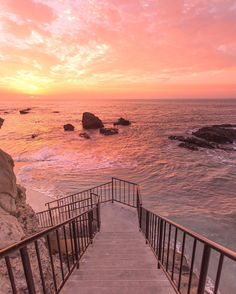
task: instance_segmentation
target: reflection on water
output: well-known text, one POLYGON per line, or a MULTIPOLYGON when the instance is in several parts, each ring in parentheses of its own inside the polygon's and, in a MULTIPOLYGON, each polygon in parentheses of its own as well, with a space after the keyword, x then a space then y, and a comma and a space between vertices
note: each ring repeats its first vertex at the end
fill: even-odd
POLYGON ((217 150, 204 150, 197 152, 193 152, 177 147, 176 143, 168 140, 168 135, 189 132, 203 125, 226 123, 236 123, 236 101, 231 100, 221 101, 151 101, 104 101, 99 102, 93 101, 68 102, 38 101, 6 103, 1 104, 1 115, 5 120, 4 125, 1 130, 1 148, 13 155, 16 161, 23 164, 18 173, 18 179, 25 185, 49 194, 53 197, 61 196, 109 180, 113 176, 124 178, 140 183, 144 200, 153 209, 164 215, 168 215, 209 235, 213 234, 214 239, 222 242, 235 249, 235 243, 231 242, 231 232, 235 229, 236 215, 236 199, 235 195, 236 187, 236 153, 217 150), (86 140, 78 136, 81 129, 81 118, 84 111, 95 112, 109 127, 120 116, 126 117, 134 123, 129 127, 119 127, 119 135, 108 137, 102 136, 96 131, 90 131, 91 140, 86 140), (63 127, 64 123, 72 123, 76 128, 75 132, 64 132, 63 127), (32 107, 31 113, 24 115, 20 115, 18 110, 25 107, 32 107), (208 227, 201 222, 207 215, 208 219, 207 224, 213 224, 208 227), (216 232, 220 230, 221 224, 224 228, 224 237, 216 232), (214 232, 215 219, 221 223, 214 232), (31 139, 31 134, 40 134, 35 139, 31 139), (9 111, 8 115, 3 115, 3 111, 9 111))

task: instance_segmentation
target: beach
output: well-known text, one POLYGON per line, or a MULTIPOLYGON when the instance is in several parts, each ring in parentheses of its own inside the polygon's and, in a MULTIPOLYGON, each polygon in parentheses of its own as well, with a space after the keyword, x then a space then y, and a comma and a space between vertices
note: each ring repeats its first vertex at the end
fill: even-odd
MULTIPOLYGON (((24 187, 26 190, 26 203, 30 205, 36 213, 42 211, 46 210, 47 208, 44 204, 52 200, 52 198, 43 193, 42 193, 24 185, 24 187)), ((15 163, 14 170, 15 174, 17 175, 17 174, 21 168, 22 168, 26 165, 23 163, 15 163)), ((17 182, 19 182, 18 180, 17 178, 17 182)))

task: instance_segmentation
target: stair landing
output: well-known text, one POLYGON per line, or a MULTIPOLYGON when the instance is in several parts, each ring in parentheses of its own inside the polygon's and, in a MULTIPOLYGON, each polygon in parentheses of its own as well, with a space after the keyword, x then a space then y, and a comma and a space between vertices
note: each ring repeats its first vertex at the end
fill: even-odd
POLYGON ((96 236, 92 244, 85 253, 80 262, 80 268, 74 270, 60 293, 65 294, 74 294, 78 293, 85 294, 141 294, 145 293, 150 294, 174 294, 175 292, 161 269, 157 269, 157 261, 148 245, 145 244, 144 238, 138 229, 137 213, 135 209, 115 203, 101 204, 101 230, 96 236))

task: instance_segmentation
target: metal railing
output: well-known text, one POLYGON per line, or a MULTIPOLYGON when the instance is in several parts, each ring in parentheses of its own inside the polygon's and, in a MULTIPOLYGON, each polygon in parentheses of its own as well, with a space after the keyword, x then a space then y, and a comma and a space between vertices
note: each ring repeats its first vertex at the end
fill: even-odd
POLYGON ((111 182, 108 182, 94 187, 77 193, 70 195, 48 202, 45 205, 49 208, 47 209, 52 209, 56 207, 61 207, 65 206, 85 200, 91 197, 91 194, 95 194, 99 196, 100 200, 100 203, 108 202, 110 201, 114 202, 114 201, 122 203, 132 207, 137 207, 137 197, 138 185, 135 183, 113 177, 111 182))
POLYGON ((100 203, 102 203, 107 202, 112 200, 112 182, 109 182, 102 184, 89 189, 66 196, 46 203, 47 208, 50 209, 61 206, 67 205, 71 203, 75 203, 82 200, 87 199, 85 198, 90 198, 90 195, 93 194, 99 195, 100 199, 100 203))
POLYGON ((136 208, 137 210, 139 228, 157 259, 158 268, 163 270, 176 292, 180 294, 207 294, 206 287, 209 271, 213 281, 213 294, 219 294, 219 286, 223 291, 222 280, 223 267, 228 259, 236 264, 236 252, 228 249, 178 224, 143 207, 139 186, 137 184, 124 180, 112 178, 112 181, 78 193, 47 203, 49 210, 37 214, 42 227, 52 226, 52 227, 21 242, 6 249, 0 251, 0 260, 5 261, 5 268, 8 274, 13 293, 16 293, 17 286, 14 280, 14 275, 11 264, 11 254, 15 256, 17 252, 21 260, 25 275, 26 287, 29 293, 35 293, 34 282, 33 283, 35 273, 31 271, 29 256, 27 250, 31 246, 38 263, 38 269, 41 280, 42 292, 46 294, 43 268, 40 259, 39 243, 42 238, 47 245, 48 257, 51 268, 54 292, 58 293, 73 270, 78 264, 79 260, 92 240, 94 235, 100 228, 100 198, 103 202, 118 202, 136 208), (52 249, 57 252, 60 262, 61 278, 59 282, 54 270, 52 249), (81 214, 84 209, 86 211, 81 214), (64 249, 62 253, 62 245, 64 249))
POLYGON ((71 218, 97 205, 99 196, 97 194, 91 193, 90 192, 90 197, 63 205, 59 206, 56 206, 44 211, 39 212, 36 214, 38 219, 39 225, 39 227, 44 228, 50 227, 54 225, 58 224, 71 218))
POLYGON ((1 272, 3 270, 5 275, 8 276, 9 290, 13 293, 27 293, 31 294, 38 293, 59 293, 63 286, 75 267, 79 267, 79 261, 89 245, 91 244, 95 235, 100 229, 100 203, 98 202, 95 206, 87 211, 68 220, 25 239, 18 243, 0 251, 1 272), (15 267, 17 258, 17 264, 21 264, 24 278, 15 277, 17 274, 15 267), (35 280, 40 281, 40 283, 35 283, 35 280), (52 287, 51 291, 48 287, 52 287))
POLYGON ((142 206, 141 198, 137 200, 137 207, 140 231, 144 234, 146 241, 150 246, 158 261, 158 268, 161 268, 166 274, 176 293, 185 293, 189 294, 193 293, 202 294, 206 293, 206 285, 210 263, 217 262, 216 266, 214 266, 215 278, 212 280, 213 284, 213 293, 215 294, 219 293, 219 289, 224 261, 227 258, 234 262, 236 261, 236 252, 228 249, 196 233, 191 230, 168 219, 152 212, 142 206), (197 253, 200 261, 199 275, 194 272, 197 253), (186 261, 186 255, 190 255, 190 260, 186 261), (196 285, 193 285, 193 277, 194 279, 196 285), (189 249, 187 254, 187 248, 189 249))

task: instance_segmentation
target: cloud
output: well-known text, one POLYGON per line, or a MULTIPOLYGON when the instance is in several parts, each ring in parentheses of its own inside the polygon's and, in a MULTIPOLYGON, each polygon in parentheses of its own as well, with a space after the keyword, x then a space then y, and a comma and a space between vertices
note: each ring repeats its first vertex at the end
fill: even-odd
POLYGON ((225 84, 227 71, 231 74, 236 65, 236 46, 234 42, 236 27, 236 9, 234 0, 117 0, 24 0, 20 1, 6 0, 0 6, 0 43, 1 53, 0 58, 1 76, 9 77, 3 81, 12 86, 15 80, 19 85, 19 80, 28 81, 28 76, 25 72, 32 72, 31 84, 44 88, 43 82, 48 87, 55 87, 60 83, 69 88, 72 83, 79 90, 83 83, 96 86, 101 84, 110 87, 114 85, 133 85, 144 84, 148 87, 175 82, 184 82, 184 79, 195 82, 204 83, 207 75, 211 80, 215 72, 225 84))

